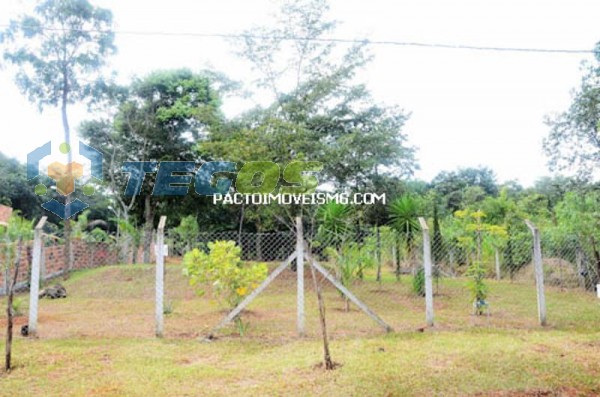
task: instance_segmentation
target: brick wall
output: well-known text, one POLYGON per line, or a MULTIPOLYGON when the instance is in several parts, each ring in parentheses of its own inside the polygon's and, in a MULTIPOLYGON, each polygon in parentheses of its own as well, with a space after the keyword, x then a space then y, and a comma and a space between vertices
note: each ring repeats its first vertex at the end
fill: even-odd
MULTIPOLYGON (((73 270, 99 267, 107 265, 119 264, 118 251, 115 244, 109 243, 98 243, 86 242, 75 238, 72 242, 73 270)), ((65 270, 64 245, 49 245, 43 247, 43 251, 40 277, 43 280, 62 274, 65 270)), ((17 280, 17 286, 23 288, 27 286, 30 278, 30 266, 32 259, 32 241, 22 246, 19 274, 17 280)), ((5 275, 3 269, 0 273, 0 294, 4 294, 6 289, 5 275)), ((137 261, 141 261, 143 254, 143 247, 138 247, 137 261)), ((153 247, 151 250, 151 262, 155 260, 153 247)))

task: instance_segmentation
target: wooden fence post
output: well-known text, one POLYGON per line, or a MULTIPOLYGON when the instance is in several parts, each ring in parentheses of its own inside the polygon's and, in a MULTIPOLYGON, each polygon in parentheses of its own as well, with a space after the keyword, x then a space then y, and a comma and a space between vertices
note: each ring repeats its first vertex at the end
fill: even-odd
POLYGON ((535 273, 538 309, 538 314, 540 325, 545 326, 547 323, 544 285, 544 278, 542 257, 540 233, 536 226, 530 220, 524 220, 531 231, 533 236, 533 260, 535 273))
POLYGON ((161 216, 158 228, 156 243, 155 260, 156 258, 156 274, 155 297, 155 335, 159 338, 163 336, 164 328, 164 259, 165 255, 164 248, 164 230, 167 217, 165 216, 161 216))
POLYGON ((32 261, 31 267, 30 290, 29 316, 28 329, 29 335, 33 337, 37 336, 38 307, 39 297, 40 271, 42 259, 42 250, 43 228, 47 220, 47 216, 43 216, 36 226, 34 232, 34 237, 32 261))
POLYGON ((434 324, 433 294, 432 277, 432 268, 431 245, 429 230, 429 228, 424 218, 419 217, 419 221, 423 235, 423 257, 424 265, 425 287, 426 317, 427 325, 431 328, 434 324))
POLYGON ((301 217, 296 217, 296 261, 297 283, 297 332, 300 337, 305 336, 305 315, 304 278, 304 241, 302 219, 301 217))

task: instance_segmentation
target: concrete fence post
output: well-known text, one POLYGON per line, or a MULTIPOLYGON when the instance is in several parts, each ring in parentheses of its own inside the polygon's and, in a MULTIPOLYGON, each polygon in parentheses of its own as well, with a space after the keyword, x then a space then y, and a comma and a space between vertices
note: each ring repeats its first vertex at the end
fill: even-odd
POLYGON ((300 337, 305 335, 305 307, 304 286, 304 242, 302 218, 300 217, 296 217, 296 261, 297 283, 297 332, 300 337))
POLYGON ((433 294, 432 275, 432 267, 431 244, 429 230, 429 228, 424 218, 420 217, 419 220, 423 235, 423 259, 424 265, 425 285, 426 317, 427 325, 431 328, 434 324, 433 294))
POLYGON ((541 245, 541 240, 539 231, 535 225, 529 220, 525 220, 525 222, 532 233, 533 237, 533 261, 535 272, 536 285, 538 309, 538 314, 540 325, 544 326, 547 324, 545 295, 544 286, 544 278, 541 245))
POLYGON ((500 257, 500 253, 498 248, 495 248, 495 264, 496 278, 497 280, 501 280, 501 268, 500 257))
POLYGON ((164 328, 164 259, 165 255, 164 248, 164 230, 167 217, 162 215, 159 222, 155 248, 156 247, 155 255, 156 265, 155 305, 155 335, 159 338, 163 336, 164 328))
POLYGON ((39 297, 40 271, 42 259, 42 251, 43 227, 48 219, 44 215, 39 221, 34 230, 34 238, 32 258, 31 268, 30 289, 29 317, 28 328, 29 334, 33 337, 37 336, 38 307, 39 297))

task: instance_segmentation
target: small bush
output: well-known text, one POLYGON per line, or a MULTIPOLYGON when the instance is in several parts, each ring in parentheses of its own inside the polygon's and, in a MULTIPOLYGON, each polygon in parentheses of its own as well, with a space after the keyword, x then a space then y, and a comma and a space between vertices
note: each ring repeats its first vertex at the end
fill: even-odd
POLYGON ((23 299, 18 299, 18 298, 13 300, 12 304, 12 308, 11 308, 13 316, 18 317, 22 316, 23 314, 23 310, 22 312, 23 306, 23 299))
MULTIPOLYGON (((250 265, 240 259, 241 249, 232 241, 217 241, 213 243, 208 243, 209 253, 194 249, 184 255, 184 275, 188 277, 190 285, 197 287, 196 291, 200 296, 205 293, 204 288, 209 287, 217 300, 222 304, 226 305, 229 309, 233 309, 267 277, 268 271, 267 264, 257 263, 250 265)), ((238 315, 236 322, 242 335, 245 328, 238 315)))
POLYGON ((425 296, 425 276, 424 269, 421 267, 413 278, 412 284, 412 288, 414 293, 420 296, 425 296))
POLYGON ((167 301, 164 306, 163 309, 163 314, 165 315, 169 315, 173 313, 174 311, 174 305, 173 301, 167 301))

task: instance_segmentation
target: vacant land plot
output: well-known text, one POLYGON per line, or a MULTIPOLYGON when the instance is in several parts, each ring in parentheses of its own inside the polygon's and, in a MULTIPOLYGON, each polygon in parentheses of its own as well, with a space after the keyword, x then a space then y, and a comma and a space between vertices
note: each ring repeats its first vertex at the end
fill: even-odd
MULTIPOLYGON (((435 298, 436 328, 424 331, 424 300, 411 292, 409 277, 403 276, 398 283, 390 271, 379 285, 370 274, 352 286, 354 292, 395 329, 395 333, 387 334, 354 306, 346 313, 342 298, 333 288, 325 287, 328 327, 332 337, 332 356, 342 366, 334 371, 325 371, 318 367, 321 355, 315 293, 307 273, 307 336, 299 340, 295 334, 295 274, 288 269, 242 315, 249 326, 242 338, 233 326, 219 332, 215 341, 208 343, 199 341, 227 312, 209 295, 198 297, 182 275, 180 264, 174 262, 167 265, 165 336, 161 341, 153 338, 154 266, 113 266, 74 273, 64 284, 69 292, 68 299, 40 301, 39 340, 30 340, 18 337, 14 349, 16 369, 8 376, 0 377, 0 395, 226 395, 237 393, 248 395, 507 395, 600 395, 600 306, 594 296, 549 288, 547 292, 549 326, 542 329, 537 325, 535 291, 532 283, 512 283, 508 281, 490 281, 490 316, 473 317, 463 279, 440 279, 435 298)), ((26 313, 28 295, 21 295, 21 310, 26 313)), ((4 338, 5 318, 0 317, 0 334, 4 338)), ((17 325, 26 323, 26 317, 18 317, 17 325)))

